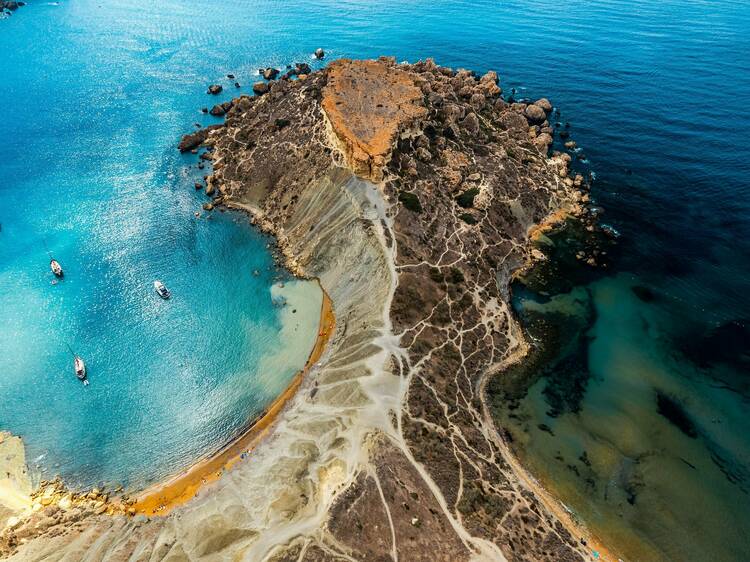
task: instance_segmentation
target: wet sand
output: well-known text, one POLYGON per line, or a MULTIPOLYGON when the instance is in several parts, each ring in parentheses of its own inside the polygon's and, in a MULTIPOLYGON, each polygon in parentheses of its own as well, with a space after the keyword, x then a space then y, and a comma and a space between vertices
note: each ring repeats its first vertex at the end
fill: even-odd
POLYGON ((22 439, 7 432, 0 431, 0 531, 8 518, 28 511, 31 506, 30 494, 32 487, 31 480, 26 467, 25 453, 22 439))
POLYGON ((335 327, 335 319, 330 298, 321 287, 323 295, 317 339, 303 369, 297 373, 290 384, 266 410, 240 435, 214 454, 199 461, 186 471, 166 481, 151 487, 141 493, 132 507, 136 513, 151 516, 168 514, 174 508, 185 503, 196 496, 201 487, 219 479, 224 472, 232 468, 236 463, 245 458, 269 431, 279 413, 293 396, 312 367, 320 358, 335 327))

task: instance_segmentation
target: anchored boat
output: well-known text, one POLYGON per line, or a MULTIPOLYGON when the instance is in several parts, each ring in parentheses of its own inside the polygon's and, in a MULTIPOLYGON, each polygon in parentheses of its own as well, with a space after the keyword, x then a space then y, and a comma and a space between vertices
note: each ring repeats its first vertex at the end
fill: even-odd
POLYGON ((64 274, 61 266, 58 261, 54 259, 45 239, 43 240, 46 251, 50 259, 50 268, 55 276, 59 278, 62 278, 64 274))
POLYGON ((169 299, 171 295, 170 291, 166 287, 161 281, 157 280, 154 283, 154 288, 158 295, 163 299, 169 299))
POLYGON ((64 274, 63 270, 60 264, 53 258, 51 258, 50 263, 50 267, 54 275, 59 278, 62 278, 64 274))
POLYGON ((74 355, 74 367, 75 373, 78 379, 82 381, 85 386, 89 385, 87 378, 86 368, 85 364, 83 360, 80 356, 74 355))

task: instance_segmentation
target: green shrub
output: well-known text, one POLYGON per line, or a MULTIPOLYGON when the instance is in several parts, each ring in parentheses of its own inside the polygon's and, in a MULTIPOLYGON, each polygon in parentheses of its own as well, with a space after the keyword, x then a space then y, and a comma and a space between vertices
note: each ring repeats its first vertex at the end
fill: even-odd
POLYGON ((398 200, 402 203, 405 208, 413 212, 417 213, 421 213, 423 209, 420 202, 418 198, 414 193, 404 191, 400 191, 398 196, 398 200))
POLYGON ((459 215, 459 218, 465 222, 466 223, 472 225, 477 224, 477 219, 472 215, 468 213, 463 213, 459 215))
POLYGON ((456 198, 458 205, 463 208, 469 208, 473 207, 474 199, 479 193, 479 188, 474 187, 467 190, 456 198))

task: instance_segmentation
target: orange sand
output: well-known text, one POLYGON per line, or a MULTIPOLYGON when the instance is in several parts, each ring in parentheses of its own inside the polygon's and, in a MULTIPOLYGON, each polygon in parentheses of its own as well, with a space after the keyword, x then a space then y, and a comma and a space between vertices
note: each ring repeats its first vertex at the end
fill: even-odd
POLYGON ((230 469, 241 459, 241 455, 252 450, 269 431, 278 414, 295 394, 309 370, 320 358, 334 329, 335 319, 331 301, 324 290, 323 295, 318 338, 303 369, 297 374, 283 393, 272 403, 261 417, 239 436, 213 455, 197 462, 185 472, 142 492, 132 506, 136 513, 152 516, 157 515, 162 516, 196 496, 201 487, 218 479, 225 471, 230 469))
POLYGON ((537 480, 522 466, 519 460, 505 444, 503 445, 508 453, 507 458, 513 472, 534 494, 540 501, 563 525, 574 537, 586 537, 587 545, 584 549, 590 552, 597 552, 602 562, 617 562, 623 560, 612 551, 606 547, 602 541, 585 526, 584 522, 579 520, 565 508, 563 504, 558 500, 537 480))

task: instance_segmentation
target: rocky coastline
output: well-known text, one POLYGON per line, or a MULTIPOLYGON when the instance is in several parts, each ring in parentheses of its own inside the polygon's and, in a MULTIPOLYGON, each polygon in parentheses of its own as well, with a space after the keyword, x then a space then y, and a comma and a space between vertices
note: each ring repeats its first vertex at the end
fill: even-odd
POLYGON ((322 70, 264 81, 254 97, 243 96, 221 105, 226 122, 183 137, 179 150, 199 152, 213 166, 206 179, 207 211, 219 206, 245 210, 257 226, 275 235, 286 266, 297 275, 317 278, 331 299, 337 323, 324 353, 252 460, 238 464, 190 502, 165 517, 110 515, 89 510, 71 526, 64 519, 46 526, 23 520, 0 537, 0 552, 18 560, 38 560, 55 553, 86 554, 91 559, 191 560, 232 557, 255 560, 483 560, 574 561, 595 559, 576 526, 533 483, 512 458, 490 417, 484 396, 487 380, 524 356, 527 346, 509 305, 508 282, 522 267, 543 257, 529 242, 569 215, 590 217, 584 178, 570 171, 570 154, 550 151, 554 134, 549 100, 512 104, 503 100, 497 74, 448 69, 428 60, 410 65, 385 58, 371 61, 337 60, 322 70))

